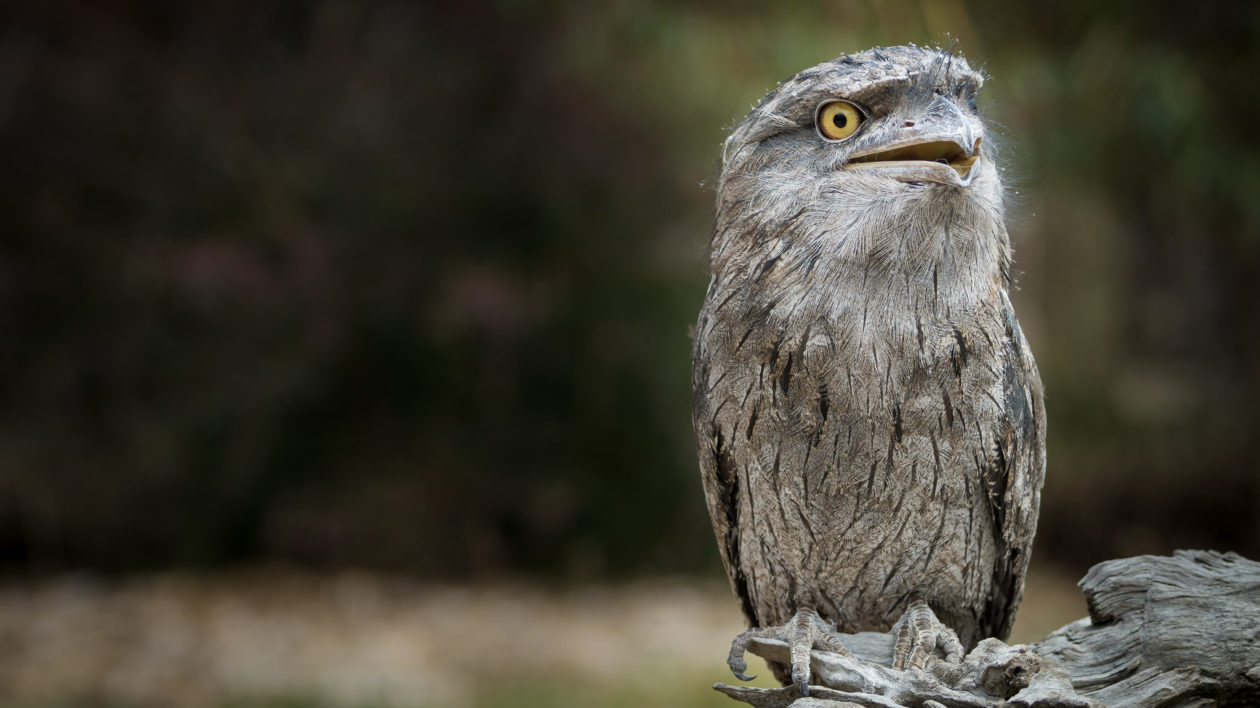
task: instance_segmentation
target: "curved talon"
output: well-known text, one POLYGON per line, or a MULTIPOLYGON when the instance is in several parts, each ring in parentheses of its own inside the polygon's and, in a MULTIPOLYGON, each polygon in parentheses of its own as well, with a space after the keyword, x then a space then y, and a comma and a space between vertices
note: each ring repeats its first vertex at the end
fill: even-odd
POLYGON ((734 676, 743 681, 750 681, 756 678, 756 675, 746 675, 747 664, 745 657, 747 641, 750 637, 755 636, 756 630, 750 629, 740 634, 733 640, 727 662, 734 676))
POLYGON ((750 681, 756 678, 756 675, 746 675, 747 663, 741 656, 737 658, 733 655, 728 658, 728 666, 735 677, 742 681, 750 681))
POLYGON ((750 681, 756 678, 756 675, 747 675, 744 673, 747 668, 747 663, 741 659, 737 662, 731 659, 728 659, 728 665, 735 677, 742 681, 750 681))
POLYGON ((788 685, 796 687, 803 698, 810 695, 809 683, 811 678, 811 651, 816 650, 851 655, 838 636, 835 625, 825 620, 813 608, 805 607, 798 611, 794 617, 782 626, 758 627, 747 630, 733 640, 727 662, 733 674, 741 680, 751 680, 756 677, 744 675, 747 668, 745 656, 750 641, 754 638, 779 641, 788 645, 789 655, 786 667, 778 663, 771 664, 778 678, 788 685), (791 678, 783 676, 785 669, 791 678))

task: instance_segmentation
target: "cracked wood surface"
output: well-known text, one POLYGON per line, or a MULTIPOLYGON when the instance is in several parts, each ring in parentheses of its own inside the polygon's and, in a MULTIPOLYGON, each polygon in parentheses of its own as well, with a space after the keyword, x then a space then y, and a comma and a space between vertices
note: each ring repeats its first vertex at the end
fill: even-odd
MULTIPOLYGON (((760 689, 718 685, 719 691, 760 708, 841 708, 860 705, 870 708, 1026 706, 1030 708, 1083 708, 1097 706, 1246 706, 1260 704, 1260 564, 1235 554, 1210 551, 1179 551, 1170 556, 1142 556, 1108 561, 1094 566, 1080 582, 1091 614, 1032 644, 1010 647, 995 639, 984 640, 959 665, 936 661, 923 672, 901 672, 890 670, 892 638, 887 634, 861 633, 843 638, 854 658, 816 651, 811 660, 819 688, 803 699, 791 689, 760 689)), ((749 649, 770 660, 781 660, 786 647, 778 642, 756 642, 749 649)))

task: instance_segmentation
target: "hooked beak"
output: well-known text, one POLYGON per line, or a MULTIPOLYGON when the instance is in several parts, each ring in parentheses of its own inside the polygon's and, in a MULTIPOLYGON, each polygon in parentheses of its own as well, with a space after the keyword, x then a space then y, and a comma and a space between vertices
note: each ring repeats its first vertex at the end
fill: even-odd
POLYGON ((962 114, 954 104, 946 99, 937 97, 922 120, 914 121, 906 120, 891 139, 884 144, 859 150, 852 154, 844 167, 853 170, 878 170, 900 181, 915 182, 931 181, 960 186, 968 185, 976 172, 975 168, 980 159, 980 129, 975 119, 962 114))

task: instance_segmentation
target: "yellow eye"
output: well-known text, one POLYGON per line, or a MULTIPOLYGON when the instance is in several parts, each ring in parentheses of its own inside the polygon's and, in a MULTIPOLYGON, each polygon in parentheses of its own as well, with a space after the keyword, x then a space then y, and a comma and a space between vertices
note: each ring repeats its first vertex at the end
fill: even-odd
POLYGON ((864 118, 860 110, 853 104, 846 101, 837 100, 824 103, 820 106, 817 116, 817 127, 823 137, 832 140, 841 140, 849 137, 855 132, 864 118))

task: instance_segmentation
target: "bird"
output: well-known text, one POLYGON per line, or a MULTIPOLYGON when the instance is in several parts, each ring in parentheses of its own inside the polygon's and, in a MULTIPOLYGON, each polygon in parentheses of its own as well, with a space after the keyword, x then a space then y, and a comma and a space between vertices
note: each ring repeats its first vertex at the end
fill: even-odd
POLYGON ((758 102, 723 143, 709 265, 711 278, 695 328, 692 374, 693 421, 707 507, 730 584, 751 629, 734 639, 727 664, 745 680, 744 650, 751 637, 775 637, 789 643, 791 665, 770 663, 776 678, 808 695, 810 650, 845 651, 839 633, 895 631, 894 668, 921 668, 938 653, 953 662, 984 637, 1007 638, 1022 596, 1045 473, 1045 413, 1041 378, 1012 306, 1013 264, 1002 178, 989 130, 975 103, 985 77, 955 51, 908 45, 870 49, 818 64, 785 80, 758 102))

